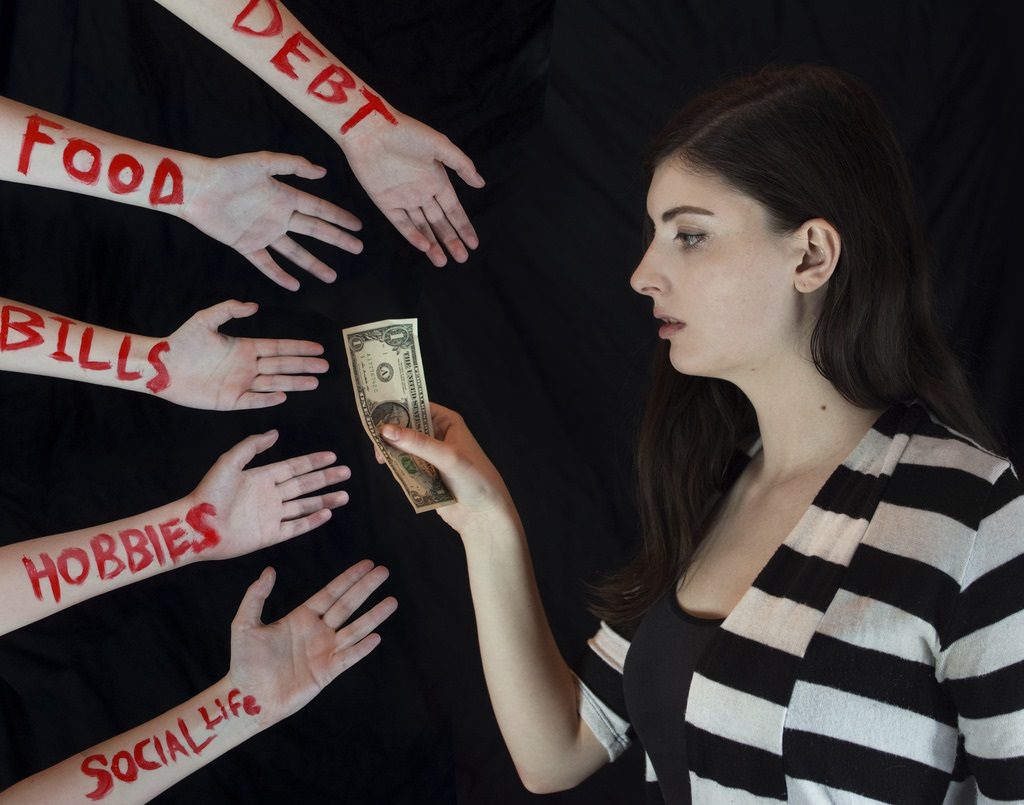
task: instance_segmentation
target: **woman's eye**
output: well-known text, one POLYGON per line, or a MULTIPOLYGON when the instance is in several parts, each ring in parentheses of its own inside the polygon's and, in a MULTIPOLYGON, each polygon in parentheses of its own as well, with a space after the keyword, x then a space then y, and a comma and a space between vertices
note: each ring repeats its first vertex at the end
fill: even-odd
POLYGON ((694 233, 678 232, 675 239, 681 242, 684 248, 695 248, 701 245, 706 240, 706 235, 702 233, 694 233))

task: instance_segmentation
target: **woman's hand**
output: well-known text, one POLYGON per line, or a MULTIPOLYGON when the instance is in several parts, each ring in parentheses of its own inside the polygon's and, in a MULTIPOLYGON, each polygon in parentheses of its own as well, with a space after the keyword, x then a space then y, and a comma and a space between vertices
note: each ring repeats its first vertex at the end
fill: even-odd
POLYGON ((334 282, 336 272, 290 238, 287 231, 310 236, 354 254, 362 252, 362 241, 344 230, 358 231, 362 225, 356 216, 340 207, 275 179, 274 175, 295 175, 309 179, 320 179, 326 174, 326 169, 298 156, 265 152, 256 152, 210 160, 199 185, 187 202, 180 216, 209 236, 235 249, 258 269, 277 284, 289 290, 297 290, 300 283, 271 258, 268 248, 288 258, 291 262, 325 282, 334 282))
MULTIPOLYGON (((413 429, 389 425, 380 426, 380 434, 384 440, 403 451, 428 461, 438 469, 445 483, 457 499, 458 503, 437 509, 438 515, 463 536, 476 525, 493 524, 495 518, 515 517, 514 505, 502 478, 481 448, 458 413, 435 403, 430 403, 435 439, 413 429)), ((378 452, 376 457, 380 464, 384 459, 378 452)))
POLYGON ((254 696, 261 709, 258 717, 262 726, 269 726, 299 710, 340 674, 371 653, 382 639, 373 631, 397 609, 397 600, 389 596, 346 627, 346 622, 388 576, 387 569, 364 560, 349 568, 308 600, 279 621, 265 626, 261 620, 263 606, 274 585, 275 571, 268 567, 247 590, 231 628, 231 668, 229 674, 235 686, 254 696))
POLYGON ((331 516, 331 510, 347 503, 349 495, 343 491, 300 497, 348 479, 352 474, 347 466, 331 466, 337 457, 331 452, 314 453, 255 468, 245 469, 247 464, 277 441, 278 431, 272 430, 263 434, 250 436, 223 454, 189 497, 193 507, 210 506, 213 510, 200 508, 205 520, 217 533, 217 543, 204 549, 198 559, 222 559, 236 557, 283 541, 305 533, 325 523, 331 516))
POLYGON ((384 124, 351 131, 344 137, 344 151, 355 176, 374 203, 403 236, 416 248, 424 252, 435 266, 443 266, 448 262, 440 241, 456 261, 462 263, 468 259, 468 250, 478 247, 478 237, 455 192, 445 166, 453 169, 470 187, 484 187, 484 180, 477 172, 471 160, 445 136, 414 118, 397 113, 398 125, 384 124))
POLYGON ((322 357, 323 347, 316 342, 282 339, 258 339, 227 336, 218 332, 219 327, 231 319, 249 317, 257 312, 258 304, 230 300, 197 312, 167 339, 170 348, 162 359, 170 377, 170 384, 161 396, 179 405, 210 410, 236 410, 274 406, 284 402, 288 391, 314 390, 319 382, 311 374, 322 374, 330 367, 322 357))

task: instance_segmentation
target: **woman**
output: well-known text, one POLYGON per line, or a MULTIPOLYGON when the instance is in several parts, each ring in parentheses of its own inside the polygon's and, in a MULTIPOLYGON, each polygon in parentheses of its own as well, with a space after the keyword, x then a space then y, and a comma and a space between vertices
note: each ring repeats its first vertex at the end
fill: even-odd
POLYGON ((894 137, 872 96, 856 80, 828 68, 794 67, 736 80, 692 102, 671 121, 652 151, 648 209, 654 235, 630 285, 651 299, 662 340, 637 452, 643 544, 635 560, 601 588, 602 626, 577 677, 560 657, 542 611, 520 522, 502 481, 455 412, 435 408, 436 438, 386 425, 381 435, 436 465, 460 503, 438 511, 465 543, 485 673, 498 722, 524 784, 537 793, 572 787, 614 757, 638 734, 666 802, 813 801, 955 802, 1024 797, 1024 539, 1024 495, 1010 463, 989 452, 990 438, 971 404, 964 378, 935 325, 907 170, 894 137))

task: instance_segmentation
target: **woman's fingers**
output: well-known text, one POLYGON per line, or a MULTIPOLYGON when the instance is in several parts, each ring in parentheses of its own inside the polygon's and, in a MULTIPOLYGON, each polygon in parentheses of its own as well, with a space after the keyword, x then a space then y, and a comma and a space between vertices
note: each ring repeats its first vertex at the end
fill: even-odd
MULTIPOLYGON (((356 620, 338 631, 338 647, 352 646, 362 640, 377 629, 388 617, 396 611, 398 606, 397 600, 392 595, 377 604, 369 611, 361 616, 356 620)), ((332 614, 330 610, 324 617, 325 623, 332 614)))
POLYGON ((406 452, 426 460, 443 472, 450 468, 453 457, 451 448, 438 440, 418 431, 389 424, 385 424, 380 427, 379 431, 382 438, 389 443, 406 452))
POLYGON ((312 471, 297 475, 277 485, 277 490, 282 501, 289 501, 338 483, 348 480, 351 476, 351 470, 346 465, 338 465, 312 471))
POLYGON ((235 401, 231 410, 251 410, 276 406, 285 402, 287 398, 285 392, 244 392, 235 401))
POLYGON ((385 215, 388 219, 409 243, 417 249, 426 253, 431 249, 431 242, 414 224, 408 213, 403 209, 384 210, 385 215))
POLYGON ((271 430, 264 433, 252 435, 244 439, 224 453, 218 461, 224 460, 234 469, 240 471, 259 454, 267 450, 278 440, 278 430, 271 430))
POLYGON ((282 505, 282 524, 292 522, 325 509, 334 509, 347 504, 349 497, 347 492, 340 490, 328 494, 288 501, 282 505))
POLYGON ((431 199, 421 208, 437 239, 443 242, 448 251, 457 262, 462 263, 468 259, 468 250, 452 226, 441 207, 435 199, 431 199))
POLYGON ((371 560, 365 559, 354 564, 333 579, 319 591, 309 598, 304 605, 321 616, 361 578, 374 569, 374 564, 371 560))
POLYGON ((275 484, 281 485, 295 478, 329 466, 337 460, 336 454, 330 451, 322 451, 294 457, 264 466, 261 470, 270 474, 275 484))
POLYGON ((240 604, 232 624, 232 628, 251 628, 262 624, 261 618, 264 605, 275 583, 276 574, 273 568, 267 567, 261 574, 258 579, 249 586, 240 604))
MULTIPOLYGON (((347 589, 343 590, 336 600, 321 616, 325 624, 333 630, 337 630, 346 624, 349 619, 381 585, 390 576, 387 568, 383 566, 376 566, 355 580, 347 589)), ((349 640, 350 644, 356 642, 375 628, 374 623, 356 638, 349 640)))
POLYGON ((300 191, 296 191, 295 206, 297 212, 315 218, 323 220, 352 231, 358 231, 362 229, 362 222, 356 215, 326 200, 314 195, 300 191))
MULTIPOLYGON (((254 339, 257 357, 261 359, 267 358, 305 356, 319 356, 323 354, 325 348, 317 342, 292 339, 259 338, 254 339)), ((257 365, 262 366, 262 362, 257 365)))
POLYGON ((259 375, 251 382, 250 391, 262 393, 271 392, 309 391, 318 388, 319 382, 316 377, 305 375, 259 375))
POLYGON ((476 232, 457 197, 454 190, 450 184, 435 197, 437 202, 447 219, 459 234, 462 239, 469 248, 474 249, 479 246, 479 239, 476 232))
POLYGON ((273 249, 287 258, 293 263, 311 274, 326 283, 333 283, 337 276, 334 270, 286 235, 282 235, 268 245, 273 249))
POLYGON ((292 214, 287 230, 312 237, 323 242, 328 243, 353 254, 359 254, 363 249, 362 241, 338 227, 321 219, 298 212, 292 214))
POLYGON ((431 226, 423 213, 422 209, 416 208, 407 211, 410 219, 418 231, 427 239, 429 246, 426 252, 428 257, 436 267, 443 267, 447 262, 444 252, 438 243, 437 239, 431 226))
POLYGON ((292 353, 271 357, 258 358, 256 364, 257 374, 264 376, 287 375, 322 374, 328 371, 329 365, 325 359, 317 357, 304 357, 297 353, 292 353))
POLYGON ((317 511, 305 517, 285 521, 280 524, 280 541, 284 541, 304 534, 319 527, 328 521, 332 515, 331 510, 325 508, 317 511))
POLYGON ((278 285, 290 291, 295 291, 299 289, 300 285, 299 281, 282 269, 277 264, 271 257, 266 248, 242 254, 242 255, 262 273, 278 285))

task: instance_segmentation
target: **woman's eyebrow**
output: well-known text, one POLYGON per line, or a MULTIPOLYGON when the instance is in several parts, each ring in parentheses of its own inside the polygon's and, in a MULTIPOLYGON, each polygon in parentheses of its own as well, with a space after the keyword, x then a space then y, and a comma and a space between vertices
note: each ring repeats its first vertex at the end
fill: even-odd
POLYGON ((688 213, 712 216, 714 213, 706 209, 688 205, 681 205, 672 208, 662 213, 661 218, 663 222, 667 222, 678 215, 688 213))

